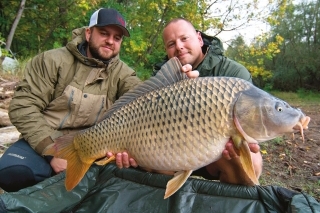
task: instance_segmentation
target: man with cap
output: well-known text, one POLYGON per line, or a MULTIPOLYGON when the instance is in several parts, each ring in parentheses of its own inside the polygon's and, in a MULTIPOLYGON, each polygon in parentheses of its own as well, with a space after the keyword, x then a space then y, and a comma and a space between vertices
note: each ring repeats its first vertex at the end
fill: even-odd
POLYGON ((120 47, 124 36, 129 37, 129 33, 126 27, 126 21, 120 13, 113 9, 99 9, 91 16, 89 27, 80 28, 73 31, 73 39, 64 47, 43 52, 32 59, 25 67, 25 77, 17 87, 9 108, 9 114, 11 121, 21 134, 20 139, 6 150, 0 160, 0 187, 7 191, 15 191, 32 185, 65 170, 67 162, 65 160, 53 157, 43 157, 42 152, 52 143, 54 139, 64 134, 83 129, 93 125, 101 120, 110 106, 121 96, 130 89, 141 82, 133 70, 119 58, 120 47))
MULTIPOLYGON (((21 134, 20 139, 8 148, 0 159, 0 188, 9 192, 16 191, 35 184, 65 170, 67 163, 64 159, 42 156, 43 152, 57 137, 92 126, 99 122, 113 103, 126 92, 141 82, 132 68, 119 59, 119 54, 123 36, 129 37, 130 35, 126 27, 126 22, 122 15, 116 10, 103 8, 94 12, 91 17, 89 26, 73 30, 73 39, 64 47, 43 52, 32 59, 25 67, 25 77, 17 87, 9 108, 9 114, 11 121, 21 134)), ((116 157, 117 161, 123 162, 127 166, 138 166, 133 159, 128 159, 127 153, 119 153, 116 157)), ((192 69, 187 66, 182 69, 189 77, 193 77, 198 72, 188 72, 192 69)))

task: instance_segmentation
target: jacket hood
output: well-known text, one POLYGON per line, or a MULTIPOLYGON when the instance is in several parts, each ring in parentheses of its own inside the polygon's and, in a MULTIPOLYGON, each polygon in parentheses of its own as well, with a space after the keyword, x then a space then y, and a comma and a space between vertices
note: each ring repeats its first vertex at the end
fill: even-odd
MULTIPOLYGON (((89 66, 94 67, 106 67, 106 63, 100 60, 92 58, 89 58, 81 54, 77 46, 84 42, 86 42, 85 33, 85 31, 87 27, 80 27, 82 28, 78 28, 72 31, 72 41, 68 42, 66 46, 66 47, 70 52, 73 55, 82 63, 89 66)), ((108 63, 108 64, 112 64, 119 60, 119 53, 118 55, 111 59, 108 63)))

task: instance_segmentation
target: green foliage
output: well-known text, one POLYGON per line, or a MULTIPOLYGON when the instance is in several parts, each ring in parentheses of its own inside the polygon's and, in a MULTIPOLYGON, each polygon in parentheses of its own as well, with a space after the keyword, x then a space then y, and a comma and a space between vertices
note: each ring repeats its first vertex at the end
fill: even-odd
POLYGON ((281 35, 284 39, 284 41, 281 47, 281 53, 277 55, 274 61, 274 73, 272 81, 275 89, 290 91, 296 91, 301 88, 318 91, 320 90, 320 74, 319 70, 320 66, 319 54, 318 54, 320 47, 320 15, 319 2, 313 1, 305 2, 295 5, 289 5, 284 15, 278 18, 279 24, 272 27, 273 33, 281 35))
POLYGON ((302 89, 301 89, 297 91, 299 92, 285 92, 277 90, 272 90, 268 92, 272 94, 272 95, 286 101, 290 104, 290 103, 294 103, 295 105, 299 104, 300 105, 315 104, 319 104, 320 102, 320 93, 318 92, 314 92, 302 89))
POLYGON ((316 91, 307 90, 303 88, 297 90, 298 97, 304 100, 305 101, 315 101, 320 102, 320 96, 318 92, 316 91))
MULTIPOLYGON (((162 30, 168 21, 181 16, 190 20, 196 28, 211 35, 217 35, 222 31, 227 31, 237 29, 251 20, 263 17, 261 11, 256 10, 259 2, 255 0, 243 2, 239 0, 227 2, 223 0, 212 1, 202 0, 138 0, 134 1, 124 0, 91 1, 77 0, 27 0, 25 9, 14 36, 11 49, 20 60, 31 57, 38 53, 49 49, 63 47, 71 38, 73 29, 87 25, 92 12, 101 7, 108 7, 117 9, 126 18, 131 37, 125 38, 122 46, 121 57, 128 65, 135 69, 141 79, 147 79, 151 74, 153 65, 163 59, 165 55, 162 40, 162 30)), ((249 45, 239 39, 235 40, 227 51, 227 55, 246 66, 252 74, 257 85, 263 87, 270 84, 270 88, 293 90, 309 85, 313 89, 320 89, 315 85, 320 78, 318 56, 319 43, 312 40, 319 37, 312 34, 312 29, 320 29, 317 17, 319 6, 313 3, 302 3, 298 6, 294 6, 284 0, 269 1, 268 6, 276 5, 267 18, 272 27, 272 31, 268 34, 262 35, 249 45)), ((20 1, 12 0, 2 0, 0 6, 0 32, 3 37, 7 37, 19 6, 20 1)))
POLYGON ((318 53, 320 48, 320 6, 319 1, 311 1, 304 1, 296 5, 286 1, 280 1, 279 7, 270 14, 268 21, 271 26, 271 30, 268 34, 262 35, 255 39, 250 45, 246 45, 240 38, 236 39, 230 46, 226 52, 227 55, 243 64, 251 72, 255 84, 262 88, 266 87, 279 90, 288 91, 297 91, 302 88, 307 90, 320 91, 320 62, 318 53))
POLYGON ((260 87, 265 87, 266 82, 272 77, 272 73, 266 65, 267 61, 271 61, 280 51, 279 47, 283 41, 282 37, 278 35, 273 39, 269 34, 264 34, 258 37, 257 37, 255 41, 250 45, 246 45, 242 37, 240 36, 234 41, 231 43, 230 47, 226 50, 226 55, 245 66, 251 74, 256 85, 260 87))
MULTIPOLYGON (((160 0, 156 1, 150 0, 138 0, 134 1, 122 0, 110 0, 106 1, 98 0, 93 1, 75 0, 27 0, 25 9, 14 36, 11 50, 15 52, 20 60, 27 58, 46 50, 63 46, 71 39, 71 31, 76 28, 86 26, 93 11, 101 7, 108 7, 117 9, 126 18, 131 37, 124 40, 121 54, 121 58, 136 70, 139 76, 143 78, 148 78, 151 73, 153 65, 164 58, 165 54, 162 42, 162 31, 166 23, 173 18, 182 17, 189 19, 194 25, 198 29, 204 32, 209 31, 211 35, 226 30, 236 29, 243 24, 260 15, 249 11, 254 11, 257 2, 254 0, 244 3, 240 1, 225 2, 224 0, 219 0, 212 2, 205 0, 160 0)), ((11 25, 13 21, 20 2, 9 0, 1 0, 0 9, 2 13, 0 16, 0 32, 5 36, 9 33, 11 25)))

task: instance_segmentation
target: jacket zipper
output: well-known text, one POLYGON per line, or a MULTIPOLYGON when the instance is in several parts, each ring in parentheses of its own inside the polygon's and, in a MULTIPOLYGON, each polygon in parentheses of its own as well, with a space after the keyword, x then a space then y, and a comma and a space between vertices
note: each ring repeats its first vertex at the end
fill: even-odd
POLYGON ((68 101, 68 107, 67 105, 68 109, 68 113, 67 114, 63 119, 59 127, 59 129, 62 129, 64 123, 70 115, 71 113, 71 104, 73 100, 74 93, 74 89, 73 91, 72 89, 71 94, 68 101))
POLYGON ((105 100, 103 96, 101 106, 98 113, 96 118, 94 122, 95 125, 100 115, 104 105, 104 100, 105 100))

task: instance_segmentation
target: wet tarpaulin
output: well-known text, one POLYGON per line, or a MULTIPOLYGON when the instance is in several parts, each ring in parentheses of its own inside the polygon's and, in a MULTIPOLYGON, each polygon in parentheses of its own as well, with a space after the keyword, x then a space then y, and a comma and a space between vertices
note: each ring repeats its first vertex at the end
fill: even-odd
POLYGON ((251 187, 227 184, 223 183, 190 177, 187 181, 177 192, 167 199, 163 199, 166 185, 171 176, 151 173, 132 168, 126 169, 118 169, 113 163, 103 167, 94 165, 89 170, 78 186, 68 193, 65 188, 64 183, 65 177, 65 173, 60 174, 31 187, 19 191, 14 193, 7 193, 0 195, 0 212, 15 212, 19 213, 28 212, 43 212, 47 213, 62 212, 88 212, 92 213, 105 212, 146 212, 195 213, 207 212, 222 213, 282 213, 320 213, 320 204, 310 195, 275 186, 255 186, 251 187))

